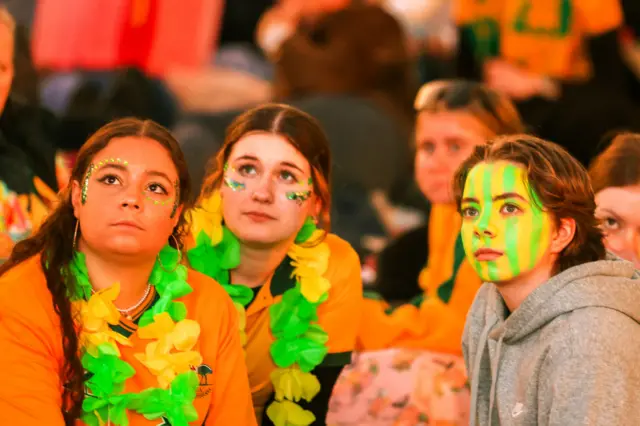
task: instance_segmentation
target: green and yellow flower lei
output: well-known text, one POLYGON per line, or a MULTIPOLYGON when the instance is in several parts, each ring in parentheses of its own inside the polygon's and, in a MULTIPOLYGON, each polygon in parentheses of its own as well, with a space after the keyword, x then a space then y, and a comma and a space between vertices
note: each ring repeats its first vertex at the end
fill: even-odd
MULTIPOLYGON (((297 236, 295 242, 287 253, 293 267, 292 277, 296 278, 296 285, 284 293, 280 302, 271 306, 269 311, 271 331, 275 339, 270 348, 270 354, 277 368, 272 372, 271 377, 275 392, 275 400, 267 409, 266 414, 276 426, 307 426, 315 420, 315 415, 296 404, 302 399, 310 402, 320 390, 320 383, 311 371, 322 362, 328 351, 327 345, 328 335, 318 324, 317 307, 328 298, 329 282, 323 275, 328 267, 330 251, 325 241, 310 248, 301 244, 319 239, 322 233, 311 220, 307 220, 297 236)), ((231 297, 238 311, 242 341, 246 343, 245 325, 246 321, 245 307, 253 300, 253 290, 243 285, 231 284, 229 271, 240 265, 240 244, 237 238, 222 222, 222 202, 219 192, 215 192, 201 207, 200 212, 196 212, 197 223, 192 223, 197 245, 187 253, 191 267, 213 278, 221 284, 231 297)))
POLYGON ((176 300, 190 293, 192 289, 186 281, 187 271, 185 265, 179 265, 180 257, 175 249, 167 246, 161 250, 148 282, 154 286, 159 296, 153 306, 142 315, 139 322, 138 336, 143 339, 154 339, 147 345, 145 354, 134 354, 158 379, 159 387, 147 389, 138 393, 123 393, 126 381, 135 375, 135 369, 121 358, 118 345, 132 346, 128 339, 111 328, 119 323, 120 314, 113 303, 119 292, 119 283, 92 295, 92 289, 89 279, 84 255, 77 251, 69 268, 74 286, 70 293, 74 314, 80 330, 81 361, 86 373, 85 387, 87 394, 83 402, 81 420, 89 426, 109 424, 128 426, 127 410, 135 411, 149 420, 165 418, 174 426, 188 426, 189 422, 197 420, 198 415, 193 404, 199 383, 197 373, 191 369, 202 362, 201 354, 192 350, 196 343, 201 329, 196 321, 186 319, 187 311, 185 305, 176 300), (165 271, 161 265, 170 265, 172 272, 165 271))

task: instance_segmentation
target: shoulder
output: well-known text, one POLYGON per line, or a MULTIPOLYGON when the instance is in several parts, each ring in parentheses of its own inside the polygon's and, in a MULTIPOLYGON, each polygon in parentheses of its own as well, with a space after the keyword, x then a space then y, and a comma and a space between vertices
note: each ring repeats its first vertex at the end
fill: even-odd
POLYGON ((331 252, 330 261, 336 261, 353 262, 354 260, 359 262, 359 259, 357 253, 349 243, 338 236, 334 234, 328 233, 323 242, 327 244, 331 252))
POLYGON ((195 310, 193 316, 197 318, 203 316, 210 320, 214 316, 220 314, 226 314, 231 310, 232 302, 230 297, 221 285, 213 279, 188 267, 187 281, 193 290, 191 294, 187 296, 190 301, 190 308, 195 310))
POLYGON ((0 306, 6 307, 13 306, 19 309, 24 306, 31 306, 35 303, 44 302, 51 302, 52 298, 48 289, 46 279, 40 263, 40 256, 35 256, 15 266, 3 274, 0 278, 0 306))
POLYGON ((358 254, 348 242, 333 234, 327 234, 323 242, 327 245, 330 251, 328 269, 324 276, 331 280, 345 277, 353 274, 355 269, 360 275, 360 260, 358 254))
POLYGON ((598 357, 608 358, 614 356, 620 359, 625 359, 636 362, 640 361, 640 325, 636 320, 617 310, 605 307, 593 306, 574 310, 563 319, 561 316, 556 324, 550 324, 554 335, 553 343, 555 351, 565 352, 573 358, 598 357))
POLYGON ((47 286, 47 282, 40 263, 40 256, 35 256, 12 268, 0 277, 0 325, 4 319, 10 319, 14 322, 18 323, 26 330, 30 330, 37 335, 46 340, 51 339, 56 340, 60 333, 59 318, 54 309, 52 296, 47 286))

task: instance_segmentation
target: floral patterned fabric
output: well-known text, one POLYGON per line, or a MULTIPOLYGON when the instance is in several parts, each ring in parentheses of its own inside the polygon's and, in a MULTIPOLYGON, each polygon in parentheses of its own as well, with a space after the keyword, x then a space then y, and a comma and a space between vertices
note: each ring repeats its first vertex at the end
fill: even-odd
POLYGON ((421 350, 390 349, 382 351, 360 353, 355 355, 352 364, 345 367, 334 388, 326 423, 330 426, 380 425, 399 426, 460 426, 469 424, 469 412, 470 396, 464 364, 462 357, 421 350))

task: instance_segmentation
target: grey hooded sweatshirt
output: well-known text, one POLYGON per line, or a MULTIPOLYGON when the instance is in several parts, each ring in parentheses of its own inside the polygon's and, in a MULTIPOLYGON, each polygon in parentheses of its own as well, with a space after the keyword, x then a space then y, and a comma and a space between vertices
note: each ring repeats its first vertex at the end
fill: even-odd
POLYGON ((620 260, 604 260, 573 267, 555 276, 531 293, 515 311, 509 314, 502 298, 493 284, 484 284, 479 291, 468 315, 463 338, 463 351, 471 386, 471 425, 548 425, 567 426, 571 425, 640 426, 640 276, 631 263, 620 260))

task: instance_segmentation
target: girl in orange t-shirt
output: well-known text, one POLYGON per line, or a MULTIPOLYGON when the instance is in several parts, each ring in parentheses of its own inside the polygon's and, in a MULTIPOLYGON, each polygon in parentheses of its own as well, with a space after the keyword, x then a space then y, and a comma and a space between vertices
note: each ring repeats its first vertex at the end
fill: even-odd
POLYGON ((232 302, 217 283, 181 265, 180 242, 185 231, 184 211, 190 198, 189 177, 179 145, 166 129, 148 120, 124 119, 111 122, 96 132, 81 149, 68 186, 58 206, 33 236, 16 245, 9 260, 0 269, 0 364, 0 424, 24 425, 31 424, 62 425, 76 424, 145 425, 255 425, 242 350, 237 333, 237 318, 232 302))
POLYGON ((267 104, 241 114, 227 129, 227 138, 217 157, 215 170, 205 181, 199 209, 194 211, 192 229, 196 245, 188 251, 189 264, 195 269, 216 279, 233 298, 241 319, 239 332, 245 345, 249 379, 257 421, 264 425, 324 425, 332 389, 342 368, 350 362, 361 314, 362 290, 360 264, 357 254, 349 244, 335 235, 328 233, 330 204, 330 151, 327 139, 316 120, 293 107, 277 104, 267 104))

